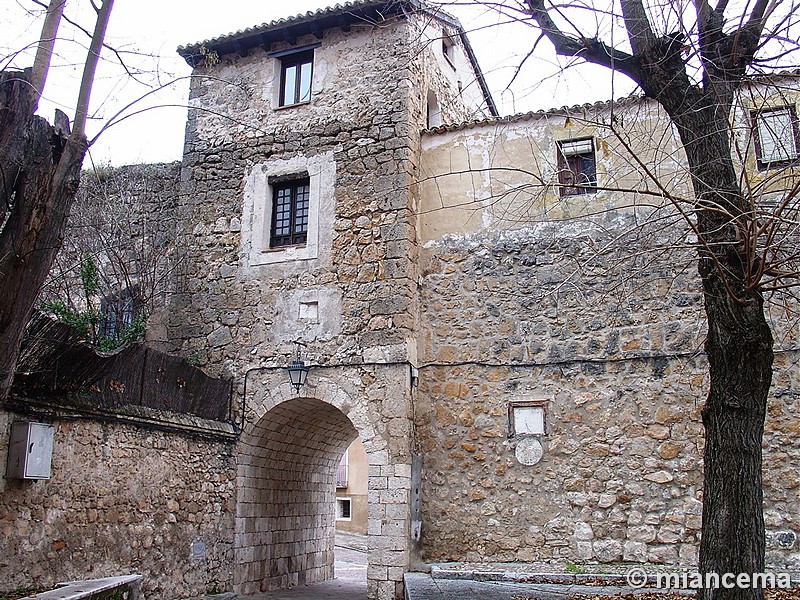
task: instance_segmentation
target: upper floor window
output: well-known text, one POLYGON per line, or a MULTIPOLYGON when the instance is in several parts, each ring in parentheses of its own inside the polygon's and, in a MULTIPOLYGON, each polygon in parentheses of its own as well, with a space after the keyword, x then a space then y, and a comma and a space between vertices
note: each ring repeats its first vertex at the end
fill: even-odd
POLYGON ((455 56, 456 50, 456 46, 454 40, 450 36, 445 34, 442 39, 442 51, 443 55, 452 68, 455 69, 456 60, 455 56))
POLYGON ((595 155, 593 138, 565 141, 558 142, 558 169, 560 196, 565 196, 591 193, 595 193, 597 184, 595 155))
POLYGON ((311 101, 311 87, 313 64, 313 49, 301 52, 294 52, 281 58, 281 65, 280 106, 285 106, 311 101))
POLYGON ((273 183, 273 200, 270 242, 270 247, 275 248, 306 243, 308 233, 310 198, 310 186, 309 177, 295 179, 273 183))
POLYGON ((755 130, 755 144, 757 161, 759 169, 765 169, 782 167, 797 161, 800 156, 800 136, 798 132, 798 121, 795 106, 783 106, 755 111, 751 115, 755 130))

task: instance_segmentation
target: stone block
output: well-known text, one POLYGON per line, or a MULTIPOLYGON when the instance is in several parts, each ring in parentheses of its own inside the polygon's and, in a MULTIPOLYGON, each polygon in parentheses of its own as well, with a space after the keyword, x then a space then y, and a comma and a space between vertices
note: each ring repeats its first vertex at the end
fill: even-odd
POLYGON ((622 543, 617 540, 604 539, 592 541, 592 548, 596 559, 600 562, 614 562, 620 560, 622 557, 623 552, 622 543))
POLYGON ((647 545, 644 543, 630 540, 626 540, 623 544, 623 560, 627 562, 647 562, 647 545))
POLYGON ((575 524, 574 538, 578 541, 589 541, 594 539, 594 533, 590 524, 580 521, 575 524))

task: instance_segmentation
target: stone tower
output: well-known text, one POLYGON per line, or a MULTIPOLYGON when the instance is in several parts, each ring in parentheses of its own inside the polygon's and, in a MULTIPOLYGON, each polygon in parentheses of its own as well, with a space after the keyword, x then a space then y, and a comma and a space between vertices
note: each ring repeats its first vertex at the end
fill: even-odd
POLYGON ((326 579, 332 575, 335 467, 348 444, 359 435, 369 458, 369 597, 398 599, 414 542, 411 520, 413 366, 416 362, 418 306, 415 189, 420 149, 420 132, 429 126, 495 115, 494 106, 461 25, 452 18, 414 0, 357 2, 266 24, 178 49, 194 68, 182 174, 182 198, 194 240, 166 326, 170 349, 193 358, 211 372, 233 378, 239 399, 242 430, 238 451, 234 590, 246 593, 326 579), (306 385, 298 390, 290 386, 284 369, 297 352, 310 369, 306 385))

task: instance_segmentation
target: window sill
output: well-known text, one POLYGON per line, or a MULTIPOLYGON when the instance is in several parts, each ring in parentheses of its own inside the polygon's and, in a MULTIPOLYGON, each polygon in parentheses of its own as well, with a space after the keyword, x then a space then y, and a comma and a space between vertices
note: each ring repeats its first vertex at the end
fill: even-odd
POLYGON ((770 162, 762 162, 757 159, 757 168, 761 172, 781 170, 800 166, 800 158, 796 158, 794 159, 770 162))
POLYGON ((285 264, 318 259, 317 247, 306 245, 291 245, 258 250, 251 253, 248 261, 251 266, 263 266, 275 264, 285 264))
POLYGON ((277 106, 273 109, 276 111, 298 107, 311 104, 311 99, 306 101, 290 104, 277 106))
POLYGON ((593 195, 597 195, 597 190, 593 189, 578 193, 562 194, 559 195, 559 198, 565 199, 568 198, 573 198, 582 196, 593 195))
POLYGON ((307 244, 291 244, 282 246, 272 247, 266 248, 261 250, 261 253, 277 253, 288 250, 293 249, 302 249, 307 247, 307 244))

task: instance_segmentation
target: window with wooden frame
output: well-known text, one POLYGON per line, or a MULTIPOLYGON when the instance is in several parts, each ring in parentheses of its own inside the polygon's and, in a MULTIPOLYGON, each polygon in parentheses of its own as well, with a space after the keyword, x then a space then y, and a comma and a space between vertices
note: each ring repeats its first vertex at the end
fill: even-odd
POLYGON ((759 110, 751 112, 751 118, 753 125, 756 155, 758 168, 762 170, 774 168, 781 168, 798 162, 800 158, 800 136, 796 109, 794 105, 787 105, 759 110))
POLYGON ((455 55, 456 51, 456 45, 453 37, 445 33, 442 38, 442 52, 444 57, 450 66, 454 69, 456 69, 456 59, 455 55))
POLYGON ((272 182, 273 199, 270 235, 270 248, 278 248, 288 246, 305 244, 307 240, 309 220, 310 190, 310 184, 308 176, 301 178, 272 182))
POLYGON ((593 138, 587 138, 578 140, 558 141, 558 179, 560 196, 567 196, 591 193, 595 193, 597 184, 594 142, 593 138))
POLYGON ((279 106, 287 106, 307 102, 311 100, 311 89, 313 66, 313 49, 300 52, 296 52, 280 57, 281 63, 281 78, 279 106))

